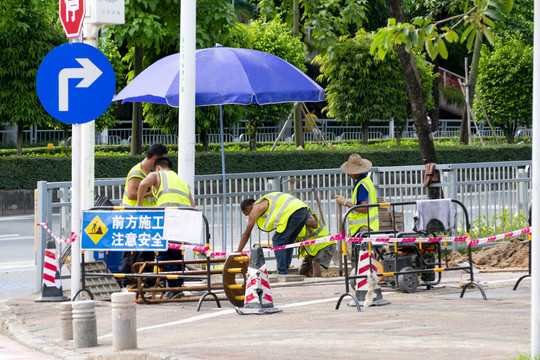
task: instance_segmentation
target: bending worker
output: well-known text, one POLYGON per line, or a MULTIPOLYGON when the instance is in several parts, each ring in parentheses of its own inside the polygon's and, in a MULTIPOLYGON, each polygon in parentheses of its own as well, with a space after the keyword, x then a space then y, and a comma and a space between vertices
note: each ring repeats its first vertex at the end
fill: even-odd
MULTIPOLYGON (((155 161, 154 166, 155 171, 148 175, 145 179, 141 181, 138 192, 137 203, 138 206, 142 205, 145 194, 145 189, 151 187, 153 195, 157 198, 157 207, 194 207, 194 202, 188 186, 172 169, 173 165, 170 159, 166 157, 160 157, 155 161)), ((158 257, 158 261, 169 260, 183 260, 182 250, 170 249, 164 253, 159 253, 158 257)), ((165 295, 165 299, 179 298, 184 295, 181 290, 168 291, 165 295)), ((167 279, 168 287, 179 287, 183 286, 183 279, 167 279)), ((183 267, 180 265, 166 265, 163 271, 182 271, 183 267)))
MULTIPOLYGON (((304 257, 299 270, 299 274, 308 277, 322 277, 321 266, 328 270, 331 261, 336 250, 336 241, 328 241, 318 244, 306 245, 299 247, 299 258, 304 257)), ((329 235, 329 231, 321 221, 317 217, 315 213, 311 213, 308 221, 298 236, 296 241, 301 242, 325 237, 329 235), (312 220, 314 223, 315 227, 310 226, 312 220)))
MULTIPOLYGON (((167 148, 163 145, 159 143, 154 143, 148 149, 145 158, 139 163, 132 167, 127 176, 122 201, 122 205, 127 206, 136 206, 139 186, 142 180, 146 178, 152 171, 154 163, 157 158, 165 156, 168 152, 167 148)), ((133 264, 137 262, 148 261, 153 260, 153 253, 139 251, 131 252, 127 251, 123 253, 122 269, 122 273, 133 273, 133 264)), ((154 198, 150 189, 146 188, 142 205, 147 206, 156 206, 156 199, 154 198)))
MULTIPOLYGON (((337 203, 348 208, 363 204, 377 204, 377 199, 375 189, 371 179, 367 176, 367 172, 372 166, 371 161, 364 159, 358 154, 352 154, 346 162, 341 165, 340 169, 345 173, 349 175, 354 182, 354 188, 351 201, 347 201, 343 196, 339 195, 335 197, 337 203)), ((350 235, 354 236, 361 233, 371 231, 379 231, 379 226, 378 207, 363 207, 357 208, 350 212, 348 216, 349 230, 350 235)))
MULTIPOLYGON (((248 216, 248 223, 240 241, 237 251, 241 252, 248 241, 250 237, 253 227, 257 224, 260 229, 267 232, 274 230, 276 231, 272 238, 273 246, 281 246, 293 243, 308 220, 309 214, 309 208, 305 203, 293 196, 285 193, 277 192, 272 192, 263 196, 256 201, 251 198, 245 199, 241 204, 241 210, 244 215, 248 216)), ((277 265, 278 274, 287 274, 292 260, 293 248, 275 251, 277 265)))

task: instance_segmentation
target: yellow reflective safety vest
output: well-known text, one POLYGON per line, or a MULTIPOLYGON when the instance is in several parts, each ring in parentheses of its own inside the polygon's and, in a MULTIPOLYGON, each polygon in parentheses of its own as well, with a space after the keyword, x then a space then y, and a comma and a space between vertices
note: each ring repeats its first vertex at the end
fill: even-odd
POLYGON ((259 203, 265 199, 269 202, 268 208, 257 220, 257 224, 260 229, 268 232, 274 230, 274 229, 279 233, 283 232, 286 228, 289 217, 296 211, 302 208, 308 208, 308 206, 300 200, 293 196, 285 193, 277 192, 273 192, 263 196, 255 202, 255 204, 259 203))
POLYGON ((159 189, 156 193, 153 189, 154 194, 157 199, 157 206, 164 207, 176 207, 191 206, 189 198, 190 191, 188 186, 173 170, 159 171, 160 183, 159 189))
MULTIPOLYGON (((122 204, 126 206, 137 206, 137 199, 132 200, 128 198, 128 183, 130 179, 135 178, 143 179, 147 176, 142 169, 142 165, 143 164, 139 163, 133 167, 129 172, 127 176, 123 195, 122 204)), ((156 206, 155 198, 153 201, 146 197, 143 201, 143 206, 156 206)))
MULTIPOLYGON (((379 224, 378 207, 370 207, 367 213, 353 211, 349 213, 348 218, 350 233, 353 236, 363 226, 368 226, 368 216, 369 218, 369 229, 373 231, 379 231, 379 224)), ((370 178, 366 176, 362 180, 358 182, 354 189, 351 202, 355 205, 357 205, 357 193, 360 186, 365 187, 368 192, 369 200, 368 204, 373 204, 377 203, 377 200, 374 186, 370 178)))
MULTIPOLYGON (((329 232, 325 225, 320 222, 316 215, 312 213, 316 220, 317 220, 318 226, 317 228, 312 228, 306 225, 302 229, 297 238, 297 242, 301 242, 320 238, 328 236, 329 232)), ((336 241, 329 241, 319 244, 315 244, 302 246, 298 248, 299 252, 299 258, 303 258, 307 254, 314 256, 322 249, 330 245, 336 244, 336 241)))

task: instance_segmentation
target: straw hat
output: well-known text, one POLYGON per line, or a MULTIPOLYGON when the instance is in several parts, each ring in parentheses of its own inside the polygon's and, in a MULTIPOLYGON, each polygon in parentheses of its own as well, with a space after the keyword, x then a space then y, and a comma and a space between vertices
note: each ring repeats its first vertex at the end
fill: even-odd
POLYGON ((371 161, 364 159, 358 154, 352 154, 346 162, 342 164, 340 168, 344 173, 349 174, 359 174, 364 173, 371 169, 372 165, 371 161))

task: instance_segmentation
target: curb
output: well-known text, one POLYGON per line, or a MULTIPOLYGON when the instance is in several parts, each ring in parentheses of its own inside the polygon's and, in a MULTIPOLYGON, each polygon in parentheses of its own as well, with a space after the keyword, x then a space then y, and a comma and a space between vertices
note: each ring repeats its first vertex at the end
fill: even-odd
POLYGON ((61 348, 50 343, 42 340, 33 336, 12 312, 9 306, 6 305, 6 300, 0 301, 0 333, 28 348, 44 354, 53 356, 59 359, 74 360, 84 360, 89 358, 82 354, 67 349, 61 348))

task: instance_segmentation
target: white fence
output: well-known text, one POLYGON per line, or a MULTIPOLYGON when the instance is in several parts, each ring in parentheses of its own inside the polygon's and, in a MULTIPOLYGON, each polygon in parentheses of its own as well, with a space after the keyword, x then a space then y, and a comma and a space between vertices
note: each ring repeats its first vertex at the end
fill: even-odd
MULTIPOLYGON (((337 120, 319 119, 321 133, 326 140, 362 140, 362 130, 360 126, 352 126, 342 125, 337 120)), ((71 131, 47 130, 34 128, 24 131, 23 141, 32 143, 43 142, 56 142, 64 140, 66 135, 70 142, 71 131)), ((102 132, 96 132, 95 144, 108 144, 112 145, 129 144, 131 139, 131 129, 119 128, 121 129, 109 129, 102 132)), ((143 129, 143 144, 158 142, 165 144, 178 144, 178 137, 174 134, 165 134, 157 130, 143 129)), ((368 128, 368 139, 393 138, 396 131, 386 122, 374 122, 368 128)), ((439 123, 439 130, 432 135, 435 137, 459 137, 459 120, 441 119, 439 123)), ((242 126, 231 128, 224 128, 224 142, 248 142, 247 128, 242 126)), ((262 126, 257 128, 257 142, 274 142, 278 137, 282 126, 262 126)), ((0 135, 3 143, 16 143, 16 130, 1 130, 0 135)), ((411 119, 408 123, 402 135, 403 138, 417 138, 417 136, 411 119)), ((294 136, 291 124, 280 141, 293 141, 294 136)), ((483 136, 492 136, 492 130, 480 123, 478 133, 483 136)), ((315 141, 314 136, 309 127, 304 127, 304 141, 315 141)), ((220 133, 208 134, 210 143, 220 143, 220 133)), ((531 129, 518 129, 515 136, 531 136, 531 129)), ((495 127, 495 132, 499 137, 504 135, 501 129, 495 127)), ((201 143, 201 136, 197 133, 196 138, 197 143, 201 143)), ((474 125, 472 125, 473 135, 477 133, 474 125)))

